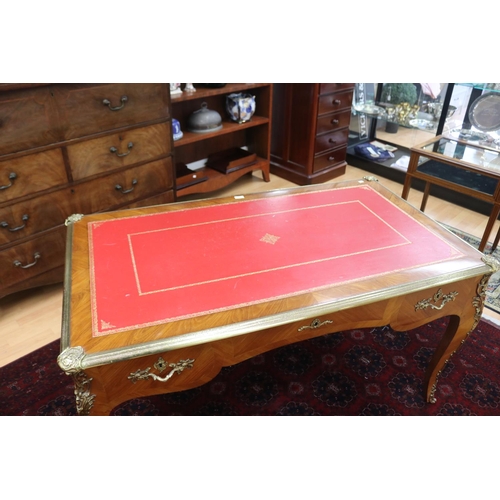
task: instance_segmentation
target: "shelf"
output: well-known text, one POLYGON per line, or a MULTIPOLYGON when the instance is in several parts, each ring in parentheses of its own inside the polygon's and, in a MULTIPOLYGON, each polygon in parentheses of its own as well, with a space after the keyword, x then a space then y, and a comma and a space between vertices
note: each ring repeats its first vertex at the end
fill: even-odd
POLYGON ((194 84, 197 92, 187 92, 183 91, 182 94, 177 94, 171 95, 171 100, 173 105, 182 102, 198 99, 203 99, 207 97, 228 94, 235 92, 241 92, 245 90, 257 89, 269 85, 262 83, 257 83, 239 84, 231 83, 219 88, 212 88, 198 87, 196 86, 202 84, 194 84))
POLYGON ((203 141, 208 139, 226 134, 228 134, 249 128, 269 123, 269 119, 264 117, 254 115, 250 121, 240 124, 230 121, 223 121, 222 124, 223 128, 213 132, 197 133, 187 131, 183 131, 183 137, 180 139, 174 142, 174 147, 178 148, 188 144, 194 143, 199 141, 203 141))
POLYGON ((205 181, 192 185, 182 189, 177 189, 177 197, 185 196, 191 194, 207 193, 213 191, 224 188, 239 178, 248 173, 257 170, 262 170, 264 180, 266 180, 265 170, 268 166, 269 162, 262 158, 258 157, 256 163, 227 174, 222 174, 215 170, 205 167, 192 172, 195 174, 208 177, 205 181))
MULTIPOLYGON (((494 85, 490 83, 455 83, 455 85, 463 86, 472 88, 485 91, 499 93, 500 91, 500 87, 498 88, 489 88, 489 86, 494 85)), ((500 84, 494 84, 495 85, 500 85, 500 84)))

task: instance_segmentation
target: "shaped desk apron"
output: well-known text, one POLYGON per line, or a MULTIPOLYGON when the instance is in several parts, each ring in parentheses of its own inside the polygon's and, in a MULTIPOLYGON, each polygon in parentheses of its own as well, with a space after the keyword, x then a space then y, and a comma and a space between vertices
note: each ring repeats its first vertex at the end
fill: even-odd
POLYGON ((119 403, 133 398, 194 388, 214 378, 223 366, 232 365, 266 351, 297 341, 347 329, 388 325, 398 331, 411 329, 443 316, 451 316, 450 323, 428 367, 425 387, 427 401, 434 402, 438 373, 480 320, 488 278, 496 268, 496 261, 483 255, 370 178, 359 181, 289 189, 236 197, 181 203, 86 216, 74 216, 67 220, 68 232, 60 367, 74 378, 78 413, 83 414, 106 414, 119 403))

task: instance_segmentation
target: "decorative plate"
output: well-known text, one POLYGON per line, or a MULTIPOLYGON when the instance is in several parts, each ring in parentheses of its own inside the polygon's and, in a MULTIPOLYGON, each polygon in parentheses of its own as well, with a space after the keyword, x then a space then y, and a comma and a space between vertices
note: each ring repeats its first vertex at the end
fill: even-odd
POLYGON ((485 132, 500 130, 500 94, 496 93, 487 93, 482 95, 473 102, 469 110, 468 116, 472 125, 478 129, 485 132))

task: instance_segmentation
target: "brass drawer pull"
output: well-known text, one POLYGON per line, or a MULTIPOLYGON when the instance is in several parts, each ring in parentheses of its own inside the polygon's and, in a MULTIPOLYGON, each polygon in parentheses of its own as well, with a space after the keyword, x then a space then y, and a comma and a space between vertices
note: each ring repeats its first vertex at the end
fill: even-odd
POLYGON ((327 158, 329 159, 327 160, 331 161, 335 160, 335 157, 333 156, 331 156, 327 158))
POLYGON ((108 108, 112 111, 117 111, 122 109, 125 105, 128 100, 128 97, 125 95, 120 98, 121 105, 116 107, 111 106, 111 102, 107 99, 104 99, 103 101, 103 105, 108 106, 108 108))
POLYGON ((13 172, 9 174, 9 180, 11 181, 10 183, 6 185, 0 186, 0 190, 3 190, 8 188, 12 186, 13 185, 13 181, 17 178, 17 175, 13 172))
POLYGON ((115 185, 115 189, 119 191, 123 194, 127 194, 133 191, 138 183, 137 179, 133 179, 132 182, 132 186, 130 189, 124 190, 123 187, 119 184, 115 185))
POLYGON ((131 373, 128 377, 128 379, 135 383, 139 380, 145 380, 149 378, 161 382, 167 382, 175 373, 179 374, 187 368, 192 368, 195 360, 191 359, 181 360, 177 363, 167 363, 160 357, 158 361, 153 365, 160 373, 168 367, 172 370, 163 377, 161 377, 153 373, 149 373, 151 367, 131 373))
POLYGON ((321 320, 317 318, 318 319, 313 320, 310 325, 302 326, 298 329, 299 332, 308 329, 316 329, 321 327, 327 324, 331 324, 334 322, 330 320, 326 320, 322 322, 321 321, 321 320))
POLYGON ((8 230, 8 231, 13 232, 23 229, 26 225, 27 220, 28 222, 29 216, 26 214, 25 213, 22 217, 22 221, 25 223, 21 225, 13 228, 9 228, 9 224, 8 223, 4 221, 0 223, 0 227, 1 227, 8 230))
POLYGON ((333 125, 337 125, 339 124, 339 120, 337 119, 332 119, 331 122, 333 125))
POLYGON ((337 105, 337 106, 341 104, 341 100, 337 99, 336 99, 332 101, 332 104, 337 105))
POLYGON ((424 310, 430 307, 431 309, 440 310, 450 301, 454 301, 459 292, 453 291, 448 294, 443 294, 441 287, 432 297, 419 301, 415 306, 415 311, 420 310, 424 310), (441 305, 437 305, 440 301, 441 305))
POLYGON ((38 252, 37 251, 34 255, 34 259, 35 259, 32 263, 24 265, 22 265, 20 261, 16 260, 13 262, 14 266, 19 267, 23 268, 21 269, 26 269, 31 267, 35 265, 41 257, 41 254, 38 252))
POLYGON ((330 138, 328 142, 332 144, 336 144, 336 141, 332 138, 330 138))
POLYGON ((110 147, 110 151, 112 154, 116 154, 117 157, 123 157, 129 155, 134 145, 133 142, 129 142, 127 146, 129 150, 123 153, 118 153, 118 149, 115 147, 114 146, 110 147))

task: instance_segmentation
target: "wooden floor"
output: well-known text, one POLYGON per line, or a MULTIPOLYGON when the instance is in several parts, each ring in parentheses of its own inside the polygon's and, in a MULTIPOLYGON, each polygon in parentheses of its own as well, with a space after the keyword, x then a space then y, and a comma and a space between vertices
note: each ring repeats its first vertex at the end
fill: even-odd
MULTIPOLYGON (((14 294, 0 299, 0 366, 3 366, 55 340, 60 338, 62 307, 62 284, 57 284, 14 294)), ((480 238, 486 226, 488 217, 430 196, 427 205, 426 214, 439 221, 467 232, 480 238)), ((250 176, 246 176, 227 188, 212 195, 217 196, 243 194, 297 186, 296 185, 271 174, 271 183, 265 183, 259 173, 250 176)), ((348 165, 346 174, 330 182, 358 179, 372 174, 348 165)), ((403 191, 401 184, 379 177, 378 181, 398 195, 403 191)), ((408 201, 418 208, 420 204, 422 193, 412 189, 408 201)), ((482 315, 495 322, 500 322, 500 316, 486 309, 482 315)), ((498 221, 491 235, 495 235, 498 228, 498 221)), ((194 199, 193 195, 184 199, 194 199)))

